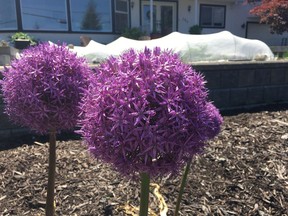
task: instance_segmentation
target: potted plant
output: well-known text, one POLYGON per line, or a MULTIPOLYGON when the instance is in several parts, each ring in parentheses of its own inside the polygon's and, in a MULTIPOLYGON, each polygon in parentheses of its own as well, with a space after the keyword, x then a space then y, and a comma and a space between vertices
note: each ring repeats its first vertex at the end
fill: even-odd
POLYGON ((24 49, 28 47, 28 46, 35 45, 36 43, 34 39, 26 33, 20 32, 19 32, 15 33, 15 34, 11 36, 11 41, 14 45, 14 47, 21 50, 22 49, 24 49))
POLYGON ((191 34, 201 34, 202 32, 202 27, 198 25, 194 25, 190 27, 189 32, 191 34))
POLYGON ((132 39, 136 40, 140 40, 139 39, 141 40, 145 35, 145 32, 141 31, 142 30, 136 27, 132 27, 134 28, 127 28, 122 32, 121 36, 132 39))

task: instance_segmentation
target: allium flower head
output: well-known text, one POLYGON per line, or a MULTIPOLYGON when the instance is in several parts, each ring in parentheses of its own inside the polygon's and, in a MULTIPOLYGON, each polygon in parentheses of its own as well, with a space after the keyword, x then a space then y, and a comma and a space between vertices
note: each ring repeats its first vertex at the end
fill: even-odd
POLYGON ((82 107, 85 116, 81 122, 81 133, 89 146, 90 151, 94 156, 114 165, 122 173, 128 176, 132 176, 139 172, 149 173, 151 177, 171 173, 176 174, 184 163, 196 154, 202 151, 205 141, 212 138, 219 133, 222 119, 217 109, 207 100, 207 90, 204 86, 205 82, 202 76, 180 60, 178 55, 166 50, 162 52, 159 47, 152 50, 146 49, 142 52, 137 52, 133 50, 129 50, 116 59, 112 57, 95 69, 97 77, 90 85, 84 97, 82 107))
POLYGON ((5 111, 14 122, 30 128, 40 133, 49 133, 50 130, 59 130, 72 129, 76 124, 79 113, 79 103, 84 91, 88 86, 88 81, 91 71, 84 59, 78 57, 67 49, 64 45, 53 45, 48 43, 44 43, 37 46, 24 50, 20 59, 15 60, 11 63, 11 67, 7 68, 2 72, 4 77, 2 83, 3 98, 5 105, 5 111))

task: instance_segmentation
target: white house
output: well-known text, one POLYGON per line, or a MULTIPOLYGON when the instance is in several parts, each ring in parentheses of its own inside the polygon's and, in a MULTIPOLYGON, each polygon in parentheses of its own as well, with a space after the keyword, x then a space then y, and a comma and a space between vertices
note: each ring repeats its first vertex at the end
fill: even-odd
POLYGON ((191 26, 198 25, 202 27, 202 34, 206 34, 218 32, 225 30, 229 31, 233 34, 251 39, 258 39, 272 46, 283 45, 283 42, 287 41, 288 33, 281 35, 270 34, 268 25, 259 24, 259 19, 248 12, 255 5, 243 4, 243 0, 8 0, 0 0, 0 39, 6 39, 14 33, 20 31, 27 32, 35 38, 42 41, 65 42, 79 45, 81 35, 85 35, 100 43, 109 43, 119 37, 124 29, 128 27, 139 27, 148 34, 156 30, 163 35, 176 31, 183 33, 188 33, 191 26))

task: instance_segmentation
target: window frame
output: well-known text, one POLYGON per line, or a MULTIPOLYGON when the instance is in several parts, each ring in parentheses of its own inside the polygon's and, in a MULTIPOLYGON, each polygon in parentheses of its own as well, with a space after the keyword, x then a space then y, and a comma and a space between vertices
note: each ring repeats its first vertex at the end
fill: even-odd
MULTIPOLYGON (((117 23, 117 14, 122 14, 127 16, 127 21, 128 21, 127 25, 126 29, 127 28, 131 27, 131 20, 130 16, 131 16, 130 6, 131 2, 128 0, 115 0, 113 1, 114 5, 113 22, 113 29, 115 33, 121 33, 121 30, 119 31, 116 25, 117 23), (117 1, 126 1, 127 5, 126 10, 127 11, 117 10, 117 1)), ((122 29, 122 31, 126 30, 124 29, 126 28, 122 29)))
MULTIPOLYGON (((69 0, 65 0, 66 8, 65 7, 66 11, 67 22, 68 28, 65 30, 45 30, 23 29, 23 25, 21 5, 21 0, 13 0, 15 3, 15 9, 14 9, 16 13, 17 25, 15 29, 7 29, 9 30, 4 29, 0 29, 0 32, 16 32, 21 31, 25 32, 46 33, 77 33, 82 34, 80 33, 91 34, 118 34, 121 32, 116 31, 115 21, 115 17, 116 9, 115 5, 116 0, 111 0, 110 8, 111 14, 111 31, 83 31, 85 30, 77 31, 73 31, 72 28, 72 16, 70 7, 71 3, 71 1, 69 0)), ((127 24, 128 27, 131 27, 131 0, 127 0, 128 3, 127 18, 128 23, 127 24)))
MULTIPOLYGON (((127 26, 126 28, 130 28, 131 26, 131 13, 130 9, 131 5, 131 1, 129 0, 113 0, 114 7, 113 10, 114 8, 112 15, 113 13, 113 31, 116 33, 122 33, 120 32, 119 32, 117 27, 116 24, 116 17, 117 15, 115 14, 122 14, 127 15, 127 22, 128 20, 127 26), (116 7, 117 1, 125 1, 127 2, 127 6, 126 11, 118 10, 117 9, 117 5, 116 7)), ((125 29, 125 28, 123 29, 124 31, 125 29)))
MULTIPOLYGON (((69 2, 69 8, 67 10, 69 11, 70 15, 71 23, 70 21, 71 27, 71 32, 76 33, 98 33, 96 34, 101 33, 112 33, 114 32, 113 25, 114 27, 113 19, 114 15, 113 14, 113 2, 116 0, 109 0, 110 2, 108 3, 110 7, 110 12, 109 16, 110 16, 109 18, 111 23, 111 27, 110 25, 111 30, 107 31, 103 30, 105 31, 99 30, 82 30, 84 29, 75 30, 77 29, 73 30, 72 20, 73 20, 72 6, 71 1, 73 0, 68 0, 69 2)), ((89 5, 89 2, 88 3, 89 5)))
POLYGON ((222 5, 208 4, 200 4, 199 17, 199 26, 203 28, 212 28, 225 29, 226 23, 226 5, 222 5), (224 10, 223 21, 223 25, 219 26, 215 25, 215 23, 213 21, 214 14, 215 9, 219 9, 219 8, 224 10), (203 25, 202 22, 203 18, 202 16, 203 12, 202 11, 204 7, 208 7, 212 9, 211 16, 211 25, 203 25))
MULTIPOLYGON (((61 29, 62 28, 56 29, 58 28, 52 29, 54 28, 48 29, 50 28, 37 29, 29 28, 25 28, 24 21, 24 13, 23 4, 22 0, 19 2, 21 21, 21 26, 23 31, 29 31, 46 32, 64 32, 62 31, 67 32, 69 31, 68 18, 67 5, 67 1, 65 0, 63 1, 64 5, 63 10, 64 8, 65 15, 62 17, 66 17, 64 19, 60 19, 55 22, 58 22, 60 25, 61 23, 61 21, 65 20, 66 23, 64 24, 66 25, 65 28, 61 29)), ((52 14, 50 18, 49 17, 49 16, 42 15, 43 18, 49 19, 55 19, 57 18, 53 18, 52 16, 52 14)), ((33 15, 31 16, 37 16, 35 15, 31 14, 33 15)), ((41 17, 40 13, 39 16, 41 17)), ((69 1, 70 3, 70 0, 69 1)))

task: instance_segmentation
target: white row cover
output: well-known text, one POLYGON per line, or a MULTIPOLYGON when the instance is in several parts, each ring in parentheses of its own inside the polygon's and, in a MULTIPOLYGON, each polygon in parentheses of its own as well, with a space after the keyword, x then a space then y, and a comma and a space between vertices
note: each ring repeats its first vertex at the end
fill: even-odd
POLYGON ((259 60, 273 60, 274 56, 269 47, 263 41, 243 38, 234 35, 227 31, 223 31, 221 32, 212 34, 198 35, 185 34, 177 32, 174 32, 168 35, 158 39, 148 40, 135 40, 122 37, 106 45, 91 40, 86 47, 76 46, 72 50, 80 56, 84 56, 87 59, 89 63, 98 63, 110 56, 117 56, 131 48, 141 51, 146 47, 152 49, 155 47, 159 47, 162 49, 170 49, 179 54, 183 61, 187 63, 196 62, 228 61, 241 61, 248 60, 246 61, 259 60))

